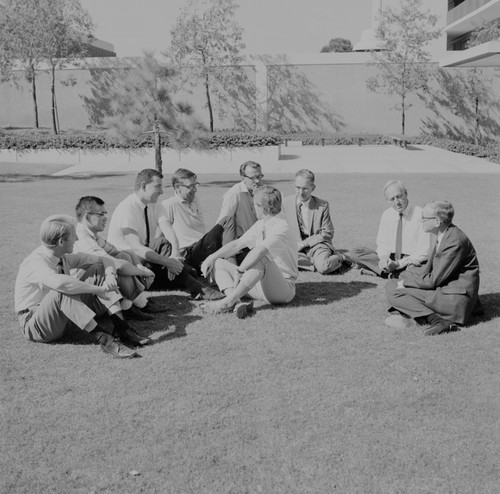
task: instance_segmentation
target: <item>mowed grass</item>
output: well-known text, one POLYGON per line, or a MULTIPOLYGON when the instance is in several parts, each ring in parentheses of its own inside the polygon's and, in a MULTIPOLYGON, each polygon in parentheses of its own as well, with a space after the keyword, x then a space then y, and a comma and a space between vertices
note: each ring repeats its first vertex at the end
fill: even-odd
MULTIPOLYGON (((389 178, 403 178, 415 204, 441 198, 450 200, 456 208, 456 223, 469 235, 477 250, 482 270, 481 295, 487 314, 457 333, 428 338, 419 330, 399 331, 385 327, 386 308, 383 280, 362 276, 355 269, 335 276, 300 273, 295 301, 287 307, 270 307, 259 302, 255 316, 241 321, 229 314, 208 317, 182 292, 152 294, 172 308, 152 323, 134 324, 157 342, 141 351, 143 358, 125 361, 113 360, 80 334, 51 345, 29 343, 21 337, 13 307, 14 280, 21 260, 37 245, 40 220, 54 212, 71 213, 79 196, 91 194, 104 198, 109 212, 133 189, 133 175, 85 179, 37 179, 32 176, 5 176, 0 188, 2 219, 0 312, 2 317, 1 371, 2 375, 1 491, 12 493, 182 493, 186 492, 219 493, 418 492, 497 493, 499 484, 499 372, 500 175, 446 174, 392 176, 383 174, 322 174, 317 177, 317 195, 330 201, 337 248, 374 244, 380 214, 386 206, 381 188, 389 178)), ((214 224, 223 194, 236 180, 235 175, 200 175, 200 195, 208 225, 214 224)), ((266 175, 265 179, 286 194, 293 193, 293 164, 288 175, 266 175)), ((167 186, 164 198, 173 193, 167 186)))

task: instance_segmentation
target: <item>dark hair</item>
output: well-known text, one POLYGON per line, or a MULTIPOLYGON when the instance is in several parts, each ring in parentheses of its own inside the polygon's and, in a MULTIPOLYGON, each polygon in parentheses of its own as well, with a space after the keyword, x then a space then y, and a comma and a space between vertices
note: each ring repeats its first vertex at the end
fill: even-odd
POLYGON ((85 196, 80 198, 75 208, 75 213, 78 220, 80 221, 86 213, 92 212, 92 209, 95 204, 99 206, 104 206, 104 201, 98 197, 92 196, 85 196))
POLYGON ((163 178, 163 175, 155 169, 151 169, 147 168, 149 169, 144 169, 139 172, 136 178, 135 183, 135 191, 139 190, 143 184, 147 184, 152 182, 154 177, 163 178))
POLYGON ((240 171, 239 169, 240 176, 244 177, 246 173, 246 169, 247 167, 258 168, 261 172, 261 165, 256 162, 252 161, 245 161, 240 167, 240 171))
POLYGON ((188 179, 193 179, 191 178, 197 179, 197 175, 193 172, 187 169, 182 168, 178 168, 173 174, 171 178, 173 188, 175 185, 183 180, 188 179))
POLYGON ((254 194, 254 199, 255 203, 261 206, 265 214, 277 215, 281 210, 282 198, 281 194, 279 190, 271 186, 264 186, 257 189, 254 194))

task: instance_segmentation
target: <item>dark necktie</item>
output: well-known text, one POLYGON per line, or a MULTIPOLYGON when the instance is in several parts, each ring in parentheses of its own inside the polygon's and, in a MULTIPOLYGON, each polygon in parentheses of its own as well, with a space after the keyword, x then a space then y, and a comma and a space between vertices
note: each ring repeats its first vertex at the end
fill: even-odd
POLYGON ((307 230, 304 221, 302 213, 302 208, 303 210, 304 204, 300 201, 297 205, 297 217, 299 228, 301 232, 303 235, 307 235, 307 230))
POLYGON ((150 231, 148 215, 148 209, 147 204, 144 209, 144 213, 146 228, 146 246, 149 246, 150 238, 150 231))
POLYGON ((64 274, 63 260, 64 259, 60 258, 58 263, 56 267, 56 273, 59 274, 64 274))
POLYGON ((395 260, 398 261, 401 259, 402 247, 402 240, 403 218, 403 214, 399 212, 399 219, 397 227, 396 238, 395 256, 395 260))

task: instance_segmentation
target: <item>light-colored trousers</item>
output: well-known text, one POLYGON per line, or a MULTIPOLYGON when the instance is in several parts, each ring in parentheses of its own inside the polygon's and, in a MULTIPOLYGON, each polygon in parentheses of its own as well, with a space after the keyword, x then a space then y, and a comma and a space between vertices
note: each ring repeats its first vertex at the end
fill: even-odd
MULTIPOLYGON (((247 285, 248 289, 247 294, 254 299, 266 301, 272 304, 285 304, 291 302, 295 295, 295 284, 291 281, 285 278, 282 272, 273 260, 272 261, 267 258, 263 258, 244 273, 241 277, 240 282, 245 284, 245 273, 257 274, 251 277, 254 281, 252 286, 247 285)), ((236 265, 224 259, 217 259, 215 263, 214 276, 216 283, 221 291, 234 287, 235 280, 238 276, 237 267, 236 265)))
MULTIPOLYGON (((72 322, 82 330, 91 331, 95 328, 94 318, 104 315, 113 305, 119 309, 120 294, 113 292, 108 292, 108 299, 100 298, 93 294, 67 295, 52 289, 44 298, 40 304, 31 308, 27 312, 19 313, 19 321, 23 334, 28 340, 38 342, 50 342, 58 340, 63 336, 68 322, 72 322)), ((103 264, 96 264, 87 269, 79 279, 88 283, 101 286, 105 279, 103 264)))

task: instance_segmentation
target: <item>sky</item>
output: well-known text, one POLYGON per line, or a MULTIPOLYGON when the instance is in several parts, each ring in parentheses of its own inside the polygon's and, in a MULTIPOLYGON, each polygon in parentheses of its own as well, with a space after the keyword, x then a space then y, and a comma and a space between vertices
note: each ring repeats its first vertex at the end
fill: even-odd
MULTIPOLYGON (((245 54, 279 54, 319 53, 321 49, 331 38, 340 37, 350 39, 354 45, 360 38, 362 29, 371 28, 372 0, 237 0, 240 6, 237 13, 237 21, 244 30, 243 39, 246 45, 245 54)), ((158 54, 170 45, 170 32, 186 0, 80 0, 81 4, 90 14, 97 26, 95 33, 97 38, 112 43, 118 57, 141 56, 144 50, 154 51, 158 54)))

